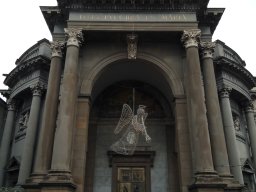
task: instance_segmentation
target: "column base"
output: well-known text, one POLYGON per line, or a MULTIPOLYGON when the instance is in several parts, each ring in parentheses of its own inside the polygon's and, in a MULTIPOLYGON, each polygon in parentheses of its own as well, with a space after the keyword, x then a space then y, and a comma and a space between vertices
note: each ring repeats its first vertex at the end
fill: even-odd
POLYGON ((47 191, 56 192, 74 192, 76 188, 76 186, 74 182, 73 181, 71 173, 67 171, 59 171, 51 170, 47 176, 46 175, 45 180, 44 180, 39 183, 40 189, 41 187, 41 192, 49 192, 47 191))
POLYGON ((26 183, 21 186, 27 191, 25 192, 39 192, 41 191, 40 182, 44 181, 44 180, 47 175, 48 174, 38 173, 32 173, 30 177, 26 180, 26 183))
POLYGON ((242 185, 237 181, 236 181, 232 175, 220 175, 220 176, 223 180, 223 184, 224 182, 227 186, 225 188, 225 192, 241 192, 244 186, 242 185))
POLYGON ((193 184, 189 187, 189 190, 192 192, 224 192, 227 185, 224 182, 223 184, 223 179, 218 176, 216 172, 211 172, 199 172, 195 174, 195 180, 193 184))
POLYGON ((46 179, 47 173, 32 173, 30 177, 26 180, 26 184, 30 184, 28 185, 34 184, 38 184, 46 179))

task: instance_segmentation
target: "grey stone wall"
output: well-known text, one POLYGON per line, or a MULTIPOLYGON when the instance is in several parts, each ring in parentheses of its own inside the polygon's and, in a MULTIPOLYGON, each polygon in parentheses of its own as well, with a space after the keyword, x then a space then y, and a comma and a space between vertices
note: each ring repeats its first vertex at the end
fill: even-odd
POLYGON ((0 144, 1 142, 2 136, 5 123, 6 113, 6 104, 0 97, 0 144))

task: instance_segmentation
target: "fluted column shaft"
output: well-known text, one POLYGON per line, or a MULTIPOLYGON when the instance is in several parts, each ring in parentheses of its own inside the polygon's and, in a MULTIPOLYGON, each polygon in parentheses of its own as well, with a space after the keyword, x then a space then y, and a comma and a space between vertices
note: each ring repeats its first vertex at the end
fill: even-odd
POLYGON ((40 113, 41 100, 42 92, 44 88, 42 84, 38 83, 37 84, 31 87, 33 94, 32 102, 31 105, 30 112, 26 134, 21 160, 21 163, 19 172, 18 181, 17 185, 20 185, 25 184, 26 179, 30 176, 31 171, 33 162, 34 151, 36 143, 36 138, 38 126, 39 117, 40 113))
POLYGON ((65 43, 57 41, 51 42, 52 54, 49 76, 45 104, 43 115, 42 126, 39 136, 39 140, 37 148, 37 153, 35 159, 33 174, 38 176, 46 175, 50 169, 51 163, 53 144, 54 135, 56 124, 56 120, 58 108, 59 93, 60 87, 60 83, 62 68, 62 49, 65 43))
POLYGON ((230 172, 229 163, 224 132, 221 115, 217 90, 216 81, 213 63, 213 55, 215 43, 209 42, 201 42, 200 45, 202 56, 202 63, 203 73, 204 85, 207 114, 208 124, 210 136, 212 152, 213 160, 215 169, 219 175, 224 176, 230 176, 230 172))
POLYGON ((15 115, 15 105, 14 101, 10 100, 7 102, 8 110, 5 125, 3 133, 1 145, 0 152, 0 187, 3 186, 4 182, 5 170, 5 166, 6 166, 10 150, 11 137, 12 135, 14 125, 15 115))
POLYGON ((241 184, 243 184, 244 183, 243 178, 241 166, 238 149, 236 141, 236 137, 234 125, 233 120, 231 107, 230 105, 229 94, 232 90, 229 88, 223 88, 220 93, 220 100, 222 116, 223 123, 226 141, 227 148, 229 161, 231 174, 232 174, 237 181, 241 184))
POLYGON ((200 30, 192 30, 188 31, 184 31, 183 35, 181 40, 182 40, 186 49, 187 69, 187 82, 186 86, 187 92, 187 96, 189 115, 189 121, 192 134, 192 145, 194 148, 195 156, 195 167, 194 169, 197 174, 213 173, 214 172, 210 141, 206 114, 206 110, 204 100, 203 90, 200 65, 198 50, 198 42, 201 34, 200 30))
POLYGON ((246 108, 246 114, 247 126, 249 131, 249 135, 250 139, 252 152, 253 158, 254 168, 256 168, 256 127, 254 117, 254 113, 253 106, 252 102, 249 102, 248 106, 246 108))
POLYGON ((51 168, 51 172, 60 172, 70 174, 71 151, 72 141, 72 135, 74 124, 74 120, 76 109, 77 90, 78 70, 79 44, 82 39, 82 34, 81 30, 67 29, 66 32, 68 36, 67 45, 65 65, 64 72, 61 96, 59 116, 59 125, 56 130, 55 134, 53 152, 51 168))

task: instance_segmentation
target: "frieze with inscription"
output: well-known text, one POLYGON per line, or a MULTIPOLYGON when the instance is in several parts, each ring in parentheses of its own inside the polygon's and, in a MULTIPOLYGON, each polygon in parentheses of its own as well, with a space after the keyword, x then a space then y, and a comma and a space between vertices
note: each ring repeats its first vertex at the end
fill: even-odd
POLYGON ((149 13, 98 13, 83 13, 71 12, 70 15, 69 20, 72 21, 78 21, 99 22, 197 22, 196 15, 192 13, 149 13))

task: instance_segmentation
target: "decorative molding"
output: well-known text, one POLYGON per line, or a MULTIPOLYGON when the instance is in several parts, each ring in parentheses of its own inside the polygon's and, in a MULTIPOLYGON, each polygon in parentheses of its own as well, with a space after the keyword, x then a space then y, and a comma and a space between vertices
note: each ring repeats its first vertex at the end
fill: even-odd
POLYGON ((83 36, 82 29, 72 28, 64 28, 65 33, 67 41, 67 46, 75 46, 79 47, 84 40, 83 36))
POLYGON ((222 88, 219 92, 221 98, 229 98, 230 93, 232 90, 232 88, 228 87, 224 87, 226 88, 222 88))
POLYGON ((137 49, 138 35, 134 34, 128 34, 127 37, 127 47, 128 59, 136 59, 137 55, 137 49))
POLYGON ((108 151, 107 153, 109 160, 109 167, 111 167, 116 163, 146 163, 150 165, 152 168, 154 165, 154 160, 156 153, 155 151, 135 151, 133 155, 127 156, 116 153, 112 151, 108 151))
POLYGON ((216 43, 215 42, 211 42, 201 41, 200 43, 200 47, 202 59, 210 58, 212 59, 213 57, 214 49, 216 45, 216 43))
POLYGON ((61 57, 63 56, 62 52, 65 44, 64 43, 63 41, 57 41, 59 40, 51 42, 50 49, 51 47, 52 53, 52 57, 61 57))
POLYGON ((181 38, 181 42, 183 43, 185 48, 194 47, 198 47, 198 42, 199 44, 201 34, 201 30, 197 29, 193 29, 189 30, 184 30, 183 34, 181 38))
POLYGON ((37 82, 37 83, 33 85, 30 87, 32 91, 34 97, 35 96, 42 96, 42 94, 45 89, 45 85, 40 82, 37 82))
POLYGON ((23 130, 27 128, 27 126, 30 114, 30 109, 26 111, 21 114, 20 115, 18 123, 19 127, 19 128, 18 132, 22 132, 23 130))

